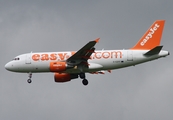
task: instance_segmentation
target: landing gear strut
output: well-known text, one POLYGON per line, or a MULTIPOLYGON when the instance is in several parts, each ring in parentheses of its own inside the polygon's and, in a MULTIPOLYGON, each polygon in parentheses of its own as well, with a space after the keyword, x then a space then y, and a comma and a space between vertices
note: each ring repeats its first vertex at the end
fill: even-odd
POLYGON ((29 80, 28 78, 27 82, 30 83, 32 82, 31 77, 32 79, 32 73, 28 73, 29 80))
POLYGON ((88 81, 85 77, 85 73, 80 73, 79 75, 81 79, 83 79, 82 81, 83 85, 86 85, 84 86, 88 85, 88 81))

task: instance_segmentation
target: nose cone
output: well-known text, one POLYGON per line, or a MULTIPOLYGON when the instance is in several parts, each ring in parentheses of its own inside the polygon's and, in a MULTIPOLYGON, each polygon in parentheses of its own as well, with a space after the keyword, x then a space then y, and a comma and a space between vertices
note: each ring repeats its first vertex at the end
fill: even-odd
POLYGON ((13 69, 13 64, 10 62, 9 62, 5 65, 5 69, 10 71, 14 71, 13 70, 12 67, 13 69))

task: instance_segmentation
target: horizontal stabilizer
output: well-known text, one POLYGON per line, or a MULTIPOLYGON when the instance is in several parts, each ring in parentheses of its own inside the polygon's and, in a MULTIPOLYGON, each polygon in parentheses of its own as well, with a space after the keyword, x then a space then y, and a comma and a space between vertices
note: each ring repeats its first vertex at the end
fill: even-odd
POLYGON ((161 50, 163 46, 156 46, 156 47, 152 49, 143 55, 145 55, 147 56, 154 55, 158 54, 161 50))

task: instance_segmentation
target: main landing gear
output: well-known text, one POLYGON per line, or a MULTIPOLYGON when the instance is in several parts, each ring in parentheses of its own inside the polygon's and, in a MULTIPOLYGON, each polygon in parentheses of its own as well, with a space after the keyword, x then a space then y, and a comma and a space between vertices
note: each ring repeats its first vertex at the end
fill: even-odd
POLYGON ((32 82, 31 77, 32 79, 32 73, 28 73, 29 80, 28 78, 27 82, 30 83, 32 82))
POLYGON ((85 77, 85 73, 80 73, 79 75, 81 79, 83 79, 82 81, 83 85, 86 85, 84 86, 88 85, 88 81, 85 77))

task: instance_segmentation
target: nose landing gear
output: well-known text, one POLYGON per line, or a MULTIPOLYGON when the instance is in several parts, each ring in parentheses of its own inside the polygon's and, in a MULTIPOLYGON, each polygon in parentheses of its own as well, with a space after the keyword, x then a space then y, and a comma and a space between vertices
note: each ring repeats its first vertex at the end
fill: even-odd
POLYGON ((30 83, 32 82, 31 77, 32 79, 32 73, 28 73, 29 80, 28 78, 27 82, 30 83))
POLYGON ((30 83, 33 81, 30 79, 28 79, 27 82, 30 83))

